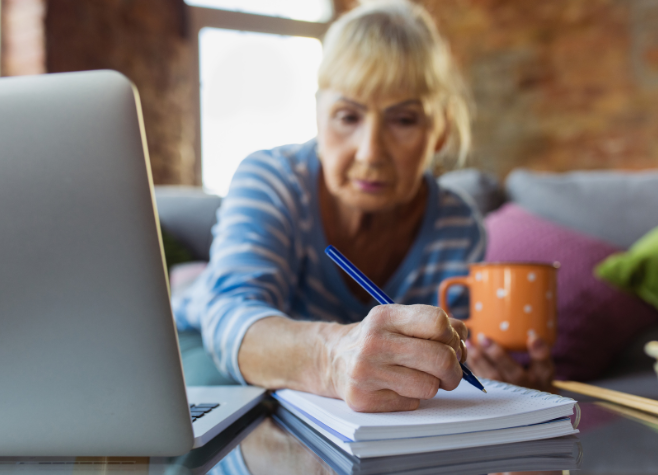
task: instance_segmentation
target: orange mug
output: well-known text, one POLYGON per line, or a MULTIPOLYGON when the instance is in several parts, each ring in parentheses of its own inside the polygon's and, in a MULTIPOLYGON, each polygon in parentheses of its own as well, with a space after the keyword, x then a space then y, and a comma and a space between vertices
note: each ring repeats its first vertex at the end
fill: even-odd
POLYGON ((470 291, 470 317, 464 322, 472 335, 483 334, 506 349, 512 351, 527 351, 527 338, 532 332, 552 346, 556 341, 556 331, 557 272, 560 264, 524 263, 499 262, 471 264, 468 276, 449 278, 440 283, 439 290, 439 305, 450 314, 447 298, 448 289, 455 285, 466 286, 470 291))

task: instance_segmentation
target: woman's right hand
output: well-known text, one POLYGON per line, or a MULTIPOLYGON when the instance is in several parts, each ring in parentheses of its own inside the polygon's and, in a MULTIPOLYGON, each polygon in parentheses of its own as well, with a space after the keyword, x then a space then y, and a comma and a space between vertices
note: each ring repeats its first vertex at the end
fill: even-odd
POLYGON ((462 342, 467 337, 467 330, 462 322, 452 319, 440 308, 426 305, 398 305, 392 304, 374 307, 362 322, 344 326, 332 325, 332 335, 328 340, 325 372, 335 396, 344 400, 355 411, 370 412, 408 411, 418 408, 421 399, 433 398, 439 389, 452 390, 458 386, 463 375, 459 363, 466 360, 466 350, 462 342))

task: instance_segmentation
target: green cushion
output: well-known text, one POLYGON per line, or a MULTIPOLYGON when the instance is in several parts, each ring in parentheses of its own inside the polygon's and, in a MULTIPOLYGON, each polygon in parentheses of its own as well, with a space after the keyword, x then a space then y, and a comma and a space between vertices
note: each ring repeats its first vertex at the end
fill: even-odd
POLYGON ((613 254, 596 267, 595 272, 598 277, 622 289, 632 292, 653 306, 658 309, 658 227, 652 230, 631 246, 628 252, 613 254))

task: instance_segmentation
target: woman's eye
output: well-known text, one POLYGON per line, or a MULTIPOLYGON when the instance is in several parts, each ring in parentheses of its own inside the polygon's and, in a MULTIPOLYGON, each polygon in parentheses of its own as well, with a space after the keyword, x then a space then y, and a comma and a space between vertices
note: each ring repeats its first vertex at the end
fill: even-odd
POLYGON ((354 124, 358 122, 360 118, 358 114, 352 113, 339 113, 337 117, 342 123, 347 124, 354 124))
POLYGON ((393 122, 395 125, 404 126, 402 127, 412 126, 416 125, 418 122, 418 117, 415 115, 399 115, 401 116, 397 116, 393 117, 393 122))

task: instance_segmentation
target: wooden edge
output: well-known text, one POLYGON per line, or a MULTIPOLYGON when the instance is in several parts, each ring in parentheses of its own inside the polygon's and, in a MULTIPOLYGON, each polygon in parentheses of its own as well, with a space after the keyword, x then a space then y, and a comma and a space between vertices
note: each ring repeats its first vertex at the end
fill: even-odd
POLYGON ((553 385, 559 389, 572 392, 615 403, 624 406, 629 407, 652 414, 658 415, 658 401, 651 399, 599 387, 583 383, 568 381, 554 381, 553 385))
POLYGON ((607 402, 595 402, 596 405, 614 413, 633 419, 646 425, 655 430, 658 430, 658 416, 634 409, 607 402))

